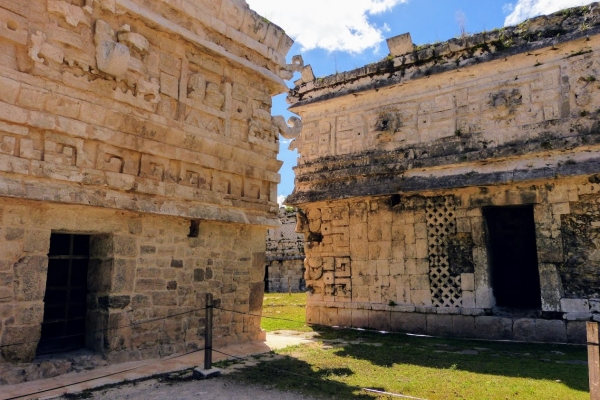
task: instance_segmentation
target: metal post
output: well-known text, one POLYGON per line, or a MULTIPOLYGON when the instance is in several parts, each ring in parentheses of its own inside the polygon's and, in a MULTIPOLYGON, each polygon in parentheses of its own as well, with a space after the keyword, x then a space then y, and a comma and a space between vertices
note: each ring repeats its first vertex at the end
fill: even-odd
POLYGON ((588 352, 589 374, 590 400, 600 400, 600 339, 599 324, 596 322, 587 322, 587 332, 588 352))
POLYGON ((291 277, 288 277, 288 287, 289 295, 291 296, 292 291, 291 284, 291 277))
POLYGON ((212 366, 212 341, 213 319, 213 295, 210 293, 206 293, 206 318, 205 333, 204 366, 204 370, 211 370, 212 366))

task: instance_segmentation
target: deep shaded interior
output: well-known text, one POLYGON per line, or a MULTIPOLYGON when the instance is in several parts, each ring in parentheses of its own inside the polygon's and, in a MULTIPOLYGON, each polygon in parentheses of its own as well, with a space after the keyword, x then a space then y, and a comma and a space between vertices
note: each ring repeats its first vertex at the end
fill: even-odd
POLYGON ((517 207, 488 207, 483 210, 487 226, 488 242, 491 258, 491 282, 497 306, 524 309, 541 309, 540 280, 539 276, 536 243, 533 206, 519 206, 517 207))
POLYGON ((90 235, 52 234, 50 243, 48 271, 44 301, 44 316, 42 325, 41 338, 37 350, 38 355, 69 351, 85 347, 85 319, 87 307, 86 302, 90 235))

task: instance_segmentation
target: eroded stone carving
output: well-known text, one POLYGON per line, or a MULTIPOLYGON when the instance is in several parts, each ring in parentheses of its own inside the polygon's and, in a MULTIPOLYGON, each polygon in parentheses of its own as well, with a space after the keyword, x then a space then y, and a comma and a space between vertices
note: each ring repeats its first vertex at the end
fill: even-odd
POLYGON ((271 118, 273 123, 277 128, 280 134, 286 139, 297 139, 301 133, 303 126, 302 121, 300 118, 293 116, 288 119, 287 124, 283 116, 276 116, 271 118))
POLYGON ((84 13, 84 9, 81 8, 61 0, 48 0, 48 12, 59 15, 59 16, 63 17, 68 24, 76 28, 80 23, 89 27, 90 27, 91 23, 90 18, 84 13))
POLYGON ((105 21, 99 20, 96 23, 95 41, 96 47, 96 58, 99 70, 117 78, 123 78, 126 74, 129 67, 129 63, 131 56, 129 48, 126 46, 113 40, 114 31, 105 21))
POLYGON ((131 26, 127 25, 123 25, 118 33, 118 40, 139 53, 143 55, 147 54, 150 46, 149 42, 146 38, 139 34, 131 32, 131 26))

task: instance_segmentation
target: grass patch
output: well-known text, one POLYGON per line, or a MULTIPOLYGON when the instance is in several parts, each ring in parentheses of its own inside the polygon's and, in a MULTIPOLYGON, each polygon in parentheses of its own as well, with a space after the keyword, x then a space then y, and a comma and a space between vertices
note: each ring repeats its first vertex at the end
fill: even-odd
MULTIPOLYGON (((310 328, 303 324, 263 319, 262 328, 271 331, 280 329, 303 330, 314 330, 319 333, 316 343, 290 347, 277 351, 278 357, 259 361, 257 365, 235 371, 230 375, 234 379, 326 399, 372 399, 378 396, 364 392, 362 387, 427 399, 562 399, 578 400, 589 399, 588 384, 587 351, 585 346, 510 343, 423 337, 355 330, 340 330, 318 327, 310 328)), ((263 315, 300 321, 304 321, 305 294, 266 294, 263 315)))
POLYGON ((291 295, 286 293, 268 293, 264 295, 263 306, 263 317, 261 320, 261 328, 268 332, 280 330, 312 331, 312 328, 306 326, 305 321, 306 293, 292 293, 291 295), (280 319, 272 319, 268 317, 278 318, 280 319))
POLYGON ((367 388, 428 399, 588 399, 587 366, 575 362, 585 362, 587 358, 585 346, 504 343, 419 337, 397 334, 381 334, 364 331, 319 329, 320 341, 312 344, 286 348, 277 352, 284 357, 269 361, 264 361, 255 366, 235 372, 233 378, 321 398, 374 398, 360 389, 367 388))

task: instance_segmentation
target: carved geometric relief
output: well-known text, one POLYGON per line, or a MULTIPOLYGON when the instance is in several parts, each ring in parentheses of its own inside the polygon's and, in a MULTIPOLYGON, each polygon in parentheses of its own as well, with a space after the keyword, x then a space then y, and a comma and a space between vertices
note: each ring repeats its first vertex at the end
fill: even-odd
POLYGON ((336 142, 336 154, 339 155, 349 154, 358 151, 362 149, 362 143, 366 136, 365 134, 366 122, 361 115, 347 115, 347 116, 338 117, 336 134, 335 138, 336 142))
POLYGON ((212 173, 210 169, 203 168, 199 166, 191 164, 183 163, 181 170, 180 183, 187 186, 195 187, 201 189, 210 191, 212 184, 212 173))
POLYGON ((137 176, 139 173, 139 168, 141 155, 140 153, 124 149, 117 148, 106 144, 101 144, 98 148, 96 167, 99 170, 121 173, 137 176))
POLYGON ((438 307, 462 307, 462 297, 460 275, 454 276, 450 275, 449 253, 448 248, 449 236, 456 233, 456 219, 454 202, 452 196, 443 197, 429 198, 426 205, 427 229, 429 260, 430 271, 429 275, 433 306, 438 307))
POLYGON ((350 258, 346 257, 317 257, 306 259, 305 264, 306 268, 305 277, 308 286, 314 295, 323 295, 325 301, 351 301, 352 292, 351 273, 351 265, 350 258))
POLYGON ((78 153, 83 153, 83 140, 75 139, 47 133, 44 144, 44 161, 60 165, 71 166, 77 166, 78 153))
POLYGON ((155 179, 161 181, 165 180, 167 172, 169 171, 169 160, 164 158, 152 155, 143 154, 141 158, 140 177, 155 179))

